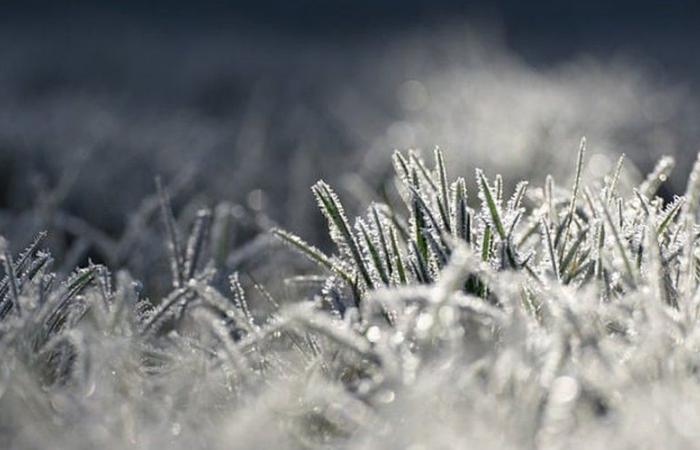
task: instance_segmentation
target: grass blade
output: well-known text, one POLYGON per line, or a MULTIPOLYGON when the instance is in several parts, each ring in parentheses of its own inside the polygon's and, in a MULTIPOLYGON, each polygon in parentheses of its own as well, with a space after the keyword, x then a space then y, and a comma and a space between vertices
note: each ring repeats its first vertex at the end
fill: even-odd
POLYGON ((504 240, 506 237, 506 233, 499 213, 497 203, 489 186, 485 176, 481 170, 477 168, 476 174, 480 188, 479 192, 483 202, 486 204, 491 218, 492 223, 498 233, 500 238, 504 240))
POLYGON ((174 287, 177 288, 184 286, 184 279, 183 254, 179 236, 176 225, 169 196, 162 185, 161 178, 156 178, 156 184, 159 197, 162 217, 166 232, 168 247, 170 253, 171 269, 174 287))
POLYGON ((601 207, 603 211, 605 218, 612 233, 617 247, 624 264, 627 273, 633 286, 636 284, 637 277, 627 249, 622 239, 618 226, 613 219, 607 205, 603 201, 601 207))
POLYGON ((447 176, 443 153, 439 148, 435 148, 435 160, 439 190, 439 197, 438 202, 439 210, 443 223, 445 229, 448 233, 452 233, 448 185, 447 176))
POLYGON ((270 232, 275 236, 299 251, 313 262, 341 277, 344 281, 351 285, 354 285, 353 277, 333 263, 330 258, 317 248, 303 240, 303 239, 293 234, 283 230, 275 228, 270 232))
POLYGON ((380 278, 385 285, 389 285, 389 280, 385 270, 378 250, 371 238, 367 229, 363 221, 358 220, 357 226, 360 232, 370 256, 370 259, 375 267, 376 272, 379 274, 380 278))
POLYGON ((344 212, 342 205, 333 191, 325 182, 319 181, 314 185, 312 189, 321 208, 328 221, 332 231, 331 235, 336 243, 342 248, 344 244, 347 247, 364 282, 369 289, 374 289, 374 284, 371 278, 355 238, 351 231, 344 212))
POLYGON ((552 267, 552 271, 557 280, 560 281, 560 272, 558 267, 556 254, 552 239, 551 232, 550 228, 546 220, 543 218, 540 223, 545 242, 547 246, 547 250, 550 263, 552 267))
POLYGON ((681 263, 680 275, 681 279, 681 287, 682 292, 691 293, 695 291, 695 259, 693 256, 695 244, 694 231, 696 220, 698 205, 698 201, 700 201, 700 154, 699 152, 696 161, 691 171, 685 195, 685 200, 682 217, 683 223, 685 228, 686 238, 684 242, 681 263))
POLYGON ((570 230, 570 226, 576 211, 576 205, 578 193, 581 181, 581 177, 583 168, 583 164, 586 148, 586 138, 582 137, 580 144, 577 159, 575 177, 571 197, 569 204, 569 210, 565 220, 565 227, 560 249, 563 252, 568 241, 570 230))
POLYGON ((675 165, 675 159, 669 156, 664 156, 659 160, 650 174, 648 174, 646 178, 638 188, 639 192, 646 198, 652 198, 656 193, 661 184, 666 181, 668 177, 675 165))
POLYGON ((460 177, 453 185, 454 209, 454 225, 455 223, 454 232, 455 236, 463 240, 468 244, 471 244, 471 218, 467 204, 467 197, 466 184, 464 179, 460 177))
POLYGON ((183 269, 184 273, 184 280, 192 279, 195 275, 196 270, 202 256, 210 230, 212 214, 210 210, 205 209, 198 212, 194 225, 187 244, 183 269))

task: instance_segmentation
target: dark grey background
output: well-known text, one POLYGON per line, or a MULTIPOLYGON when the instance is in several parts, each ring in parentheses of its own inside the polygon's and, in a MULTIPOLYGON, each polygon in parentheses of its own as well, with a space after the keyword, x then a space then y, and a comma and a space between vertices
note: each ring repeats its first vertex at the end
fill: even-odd
POLYGON ((0 18, 0 220, 3 234, 23 243, 38 229, 55 226, 51 220, 36 218, 47 192, 61 192, 52 208, 66 211, 111 236, 120 236, 130 214, 153 189, 156 174, 170 182, 187 169, 195 172, 187 192, 175 198, 178 208, 194 198, 203 203, 226 199, 318 241, 322 234, 308 187, 316 178, 327 178, 343 192, 351 209, 367 203, 386 180, 390 151, 395 147, 444 145, 454 171, 472 170, 475 164, 506 172, 507 178, 543 176, 548 170, 566 177, 579 136, 587 134, 591 143, 614 155, 623 150, 642 171, 650 169, 660 153, 672 153, 682 162, 666 195, 680 191, 699 144, 695 94, 699 85, 700 4, 691 2, 418 1, 258 1, 227 2, 105 1, 31 1, 3 3, 0 18), (422 80, 444 104, 422 111, 408 111, 395 96, 407 80, 422 80), (537 119, 523 124, 518 134, 538 127, 542 136, 499 140, 499 134, 509 134, 513 120, 532 114, 537 119), (512 155, 533 154, 515 168, 508 165, 512 155), (458 106, 448 103, 466 92, 470 97, 458 106), (409 139, 400 133, 410 124, 409 139))

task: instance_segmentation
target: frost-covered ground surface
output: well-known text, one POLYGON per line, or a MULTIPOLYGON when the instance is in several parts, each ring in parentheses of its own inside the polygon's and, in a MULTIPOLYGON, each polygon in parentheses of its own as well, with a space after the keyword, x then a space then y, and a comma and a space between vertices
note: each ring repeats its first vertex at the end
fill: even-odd
POLYGON ((698 226, 700 167, 687 149, 698 140, 691 92, 681 85, 665 86, 631 63, 579 60, 538 71, 503 51, 498 42, 454 29, 429 39, 422 36, 342 48, 264 42, 254 52, 244 44, 217 49, 221 37, 164 44, 126 36, 107 56, 86 45, 70 60, 50 60, 54 50, 72 42, 3 41, 0 86, 1 231, 0 332, 0 443, 2 448, 411 448, 693 448, 700 437, 698 226), (391 152, 408 146, 428 150, 391 152), (271 75, 286 70, 283 82, 271 75))

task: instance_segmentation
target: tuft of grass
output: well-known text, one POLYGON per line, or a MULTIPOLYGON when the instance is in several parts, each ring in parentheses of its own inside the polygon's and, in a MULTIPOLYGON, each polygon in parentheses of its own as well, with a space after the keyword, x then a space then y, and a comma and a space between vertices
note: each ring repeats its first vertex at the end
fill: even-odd
MULTIPOLYGON (((320 273, 293 278, 312 287, 301 296, 257 283, 258 268, 242 266, 239 254, 226 249, 226 229, 235 226, 233 207, 193 208, 188 218, 176 217, 164 186, 157 187, 170 270, 164 294, 153 297, 127 273, 91 263, 66 275, 54 269, 52 254, 43 248, 43 234, 16 257, 4 240, 0 242, 3 275, 0 288, 0 431, 12 446, 34 448, 53 440, 58 448, 118 448, 168 445, 177 448, 228 448, 232 441, 243 446, 274 448, 347 448, 470 447, 485 443, 516 448, 587 448, 592 438, 622 448, 649 444, 637 435, 637 420, 645 419, 668 446, 687 442, 687 433, 678 431, 678 403, 691 407, 700 389, 697 377, 698 253, 697 203, 700 190, 700 160, 693 169, 685 196, 666 203, 654 194, 671 166, 667 159, 633 189, 621 184, 622 157, 606 179, 585 179, 585 141, 581 141, 571 190, 557 189, 551 176, 538 188, 521 181, 509 195, 506 180, 496 174, 492 182, 478 169, 474 179, 450 178, 443 153, 437 148, 430 163, 414 152, 393 154, 398 192, 396 204, 373 203, 357 217, 350 217, 331 185, 321 181, 312 188, 335 248, 325 252, 286 230, 271 227, 271 234, 314 263, 320 273), (470 203, 470 188, 477 189, 476 201, 470 203)), ((273 282, 282 268, 283 252, 265 247, 272 254, 273 282)))

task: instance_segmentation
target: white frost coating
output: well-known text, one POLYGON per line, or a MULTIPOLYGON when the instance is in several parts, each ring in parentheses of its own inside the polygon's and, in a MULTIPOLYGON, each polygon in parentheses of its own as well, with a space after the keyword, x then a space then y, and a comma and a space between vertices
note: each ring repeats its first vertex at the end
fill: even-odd
MULTIPOLYGON (((199 218, 184 255, 173 261, 173 277, 185 277, 163 296, 148 302, 128 275, 117 275, 114 289, 107 269, 93 265, 54 285, 48 257, 36 242, 18 257, 5 256, 9 273, 0 284, 0 432, 12 448, 104 448, 276 448, 347 449, 402 448, 593 448, 682 447, 697 440, 700 415, 694 412, 700 396, 697 370, 700 335, 697 319, 700 295, 685 256, 696 253, 695 208, 679 198, 667 206, 643 187, 627 197, 622 189, 584 193, 585 200, 548 182, 543 196, 524 199, 524 183, 506 203, 508 180, 498 181, 494 190, 480 171, 481 203, 467 206, 465 181, 450 184, 440 151, 433 166, 413 156, 395 155, 398 172, 404 171, 405 205, 373 206, 350 227, 339 200, 327 184, 317 184, 315 191, 339 247, 329 255, 284 231, 275 233, 328 272, 302 277, 317 289, 298 299, 281 290, 255 294, 248 281, 254 274, 215 273, 205 260, 204 215, 199 218)), ((689 181, 688 199, 697 197, 697 173, 689 181)), ((177 235, 176 222, 168 220, 170 240, 177 235)))

